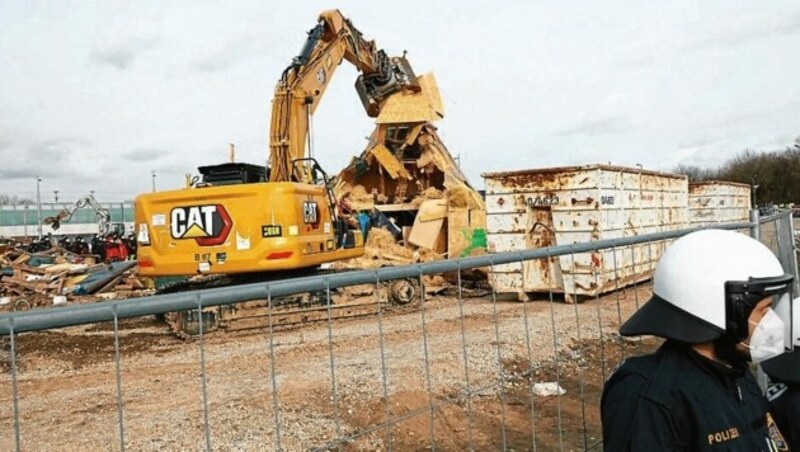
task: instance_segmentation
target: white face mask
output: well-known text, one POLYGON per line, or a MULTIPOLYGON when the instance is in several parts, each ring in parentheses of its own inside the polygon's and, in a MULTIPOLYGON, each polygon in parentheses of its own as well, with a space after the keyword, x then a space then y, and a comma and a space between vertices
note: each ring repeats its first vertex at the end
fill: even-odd
POLYGON ((763 317, 757 325, 749 341, 749 346, 751 358, 753 363, 759 363, 770 358, 777 356, 785 352, 785 347, 784 324, 780 317, 771 309, 768 309, 763 317))

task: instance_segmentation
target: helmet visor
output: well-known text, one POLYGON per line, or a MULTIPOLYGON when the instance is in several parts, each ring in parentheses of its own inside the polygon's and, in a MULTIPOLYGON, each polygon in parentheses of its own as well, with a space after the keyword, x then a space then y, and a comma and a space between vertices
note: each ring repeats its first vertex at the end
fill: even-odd
POLYGON ((792 350, 796 347, 800 347, 800 298, 792 298, 788 292, 787 294, 778 295, 773 298, 773 303, 772 308, 784 323, 785 329, 785 342, 787 350, 792 350))
POLYGON ((768 297, 772 299, 771 307, 784 323, 784 334, 787 351, 792 349, 794 344, 794 330, 793 313, 795 309, 792 293, 792 283, 795 278, 787 273, 781 276, 764 278, 750 278, 746 281, 729 281, 725 284, 726 298, 726 317, 730 332, 739 340, 744 340, 748 334, 747 323, 750 315, 757 304, 768 297))

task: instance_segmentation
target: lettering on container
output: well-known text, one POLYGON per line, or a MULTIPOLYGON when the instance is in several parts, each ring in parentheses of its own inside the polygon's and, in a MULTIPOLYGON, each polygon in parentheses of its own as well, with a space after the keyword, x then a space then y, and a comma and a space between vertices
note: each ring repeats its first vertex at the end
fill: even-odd
POLYGON ((615 197, 613 196, 601 196, 601 205, 614 205, 615 203, 615 197))
POLYGON ((547 206, 553 206, 559 204, 559 197, 554 195, 538 195, 534 197, 528 197, 526 202, 527 202, 528 207, 547 206))

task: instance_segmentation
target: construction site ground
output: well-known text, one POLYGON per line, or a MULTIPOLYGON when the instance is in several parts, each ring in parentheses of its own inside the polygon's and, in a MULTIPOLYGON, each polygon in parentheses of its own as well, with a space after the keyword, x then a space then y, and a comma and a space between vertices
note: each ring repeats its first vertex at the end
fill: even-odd
MULTIPOLYGON (((504 424, 509 449, 532 450, 532 426, 538 450, 558 448, 558 413, 561 409, 564 447, 581 448, 584 442, 582 412, 586 412, 586 439, 590 444, 600 440, 599 400, 603 379, 624 355, 642 353, 655 343, 619 340, 615 334, 620 316, 624 319, 651 293, 648 284, 577 304, 550 303, 546 297, 526 304, 502 298, 496 303, 500 340, 496 341, 492 295, 464 299, 464 323, 471 389, 498 384, 497 344, 500 349, 506 391, 501 398, 495 387, 481 392, 466 403, 460 311, 457 298, 449 295, 429 298, 424 305, 432 391, 437 404, 433 429, 438 450, 465 450, 469 435, 479 451, 502 446, 504 424), (568 395, 560 397, 536 397, 531 410, 525 318, 527 312, 535 382, 555 381, 551 308, 558 337, 560 380, 568 395), (581 373, 585 404, 581 404, 581 373), (581 324, 580 335, 576 324, 576 311, 581 324)), ((285 450, 306 450, 335 439, 338 429, 346 436, 383 423, 388 415, 383 386, 378 316, 337 322, 332 325, 337 404, 332 402, 328 324, 324 322, 274 334, 276 380, 279 394, 281 444, 285 450)), ((110 323, 23 335, 16 338, 22 450, 64 450, 115 449, 119 446, 113 330, 110 323)), ((129 450, 198 450, 204 447, 204 422, 201 392, 199 340, 178 340, 154 317, 121 321, 120 334, 125 440, 129 450)), ((204 339, 211 443, 218 450, 276 450, 268 335, 262 329, 244 332, 209 335, 204 339)), ((344 450, 387 450, 389 440, 394 450, 426 450, 430 444, 429 405, 420 310, 388 314, 382 317, 387 374, 388 410, 393 418, 416 412, 421 414, 394 424, 389 432, 383 427, 344 446, 344 450)), ((0 450, 13 450, 14 438, 10 374, 6 362, 0 392, 0 450)))

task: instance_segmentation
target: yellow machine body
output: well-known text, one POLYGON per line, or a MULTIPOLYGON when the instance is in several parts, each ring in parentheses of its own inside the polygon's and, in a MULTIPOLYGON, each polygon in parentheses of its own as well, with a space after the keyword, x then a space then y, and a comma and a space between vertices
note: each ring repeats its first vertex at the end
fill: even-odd
POLYGON ((135 202, 139 271, 142 276, 183 276, 199 274, 231 274, 272 271, 284 271, 318 266, 324 263, 361 256, 363 252, 363 238, 360 231, 346 231, 352 237, 345 245, 337 234, 337 225, 331 214, 330 202, 323 186, 286 182, 263 182, 165 191, 140 195, 135 202))

